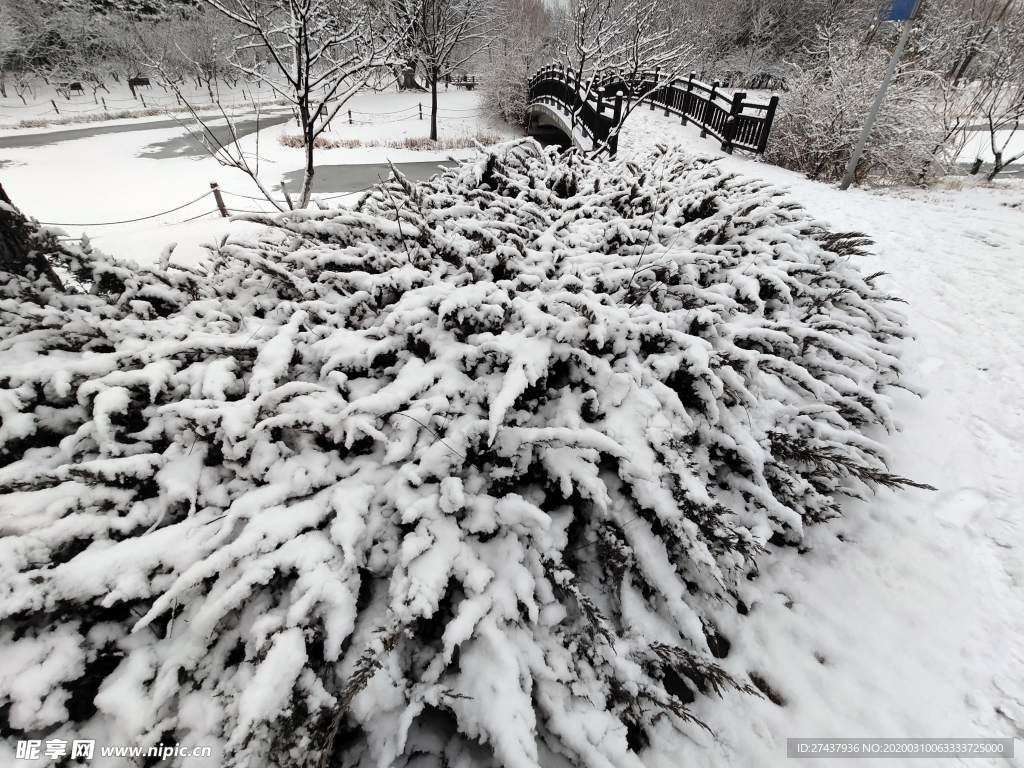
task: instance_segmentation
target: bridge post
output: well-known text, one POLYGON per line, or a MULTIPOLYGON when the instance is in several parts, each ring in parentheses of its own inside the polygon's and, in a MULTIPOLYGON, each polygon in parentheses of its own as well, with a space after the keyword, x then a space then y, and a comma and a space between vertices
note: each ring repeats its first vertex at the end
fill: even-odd
POLYGON ((733 152, 733 144, 738 124, 738 118, 742 109, 742 102, 746 97, 746 93, 736 92, 733 97, 729 115, 724 128, 721 149, 730 154, 733 152))
POLYGON ((666 86, 664 105, 665 110, 663 115, 667 118, 670 114, 670 106, 675 94, 676 90, 677 79, 673 78, 666 86))
POLYGON ((772 96, 766 111, 764 117, 761 127, 761 131, 758 144, 757 154, 763 154, 765 150, 769 133, 772 125, 777 105, 779 100, 779 96, 772 96))
POLYGON ((688 78, 686 92, 684 93, 682 109, 682 117, 681 124, 686 126, 688 118, 688 113, 692 97, 692 89, 693 83, 696 73, 695 71, 691 71, 688 78))
POLYGON ((717 80, 712 83, 712 87, 707 99, 706 106, 700 121, 701 127, 700 138, 707 138, 707 122, 713 107, 715 95, 717 90, 721 83, 717 80))
POLYGON ((660 65, 655 67, 654 84, 654 88, 649 99, 650 107, 650 111, 654 111, 655 106, 656 94, 660 86, 660 65))
POLYGON ((597 89, 597 93, 596 112, 599 116, 602 115, 603 110, 604 106, 605 90, 604 86, 599 86, 597 89))

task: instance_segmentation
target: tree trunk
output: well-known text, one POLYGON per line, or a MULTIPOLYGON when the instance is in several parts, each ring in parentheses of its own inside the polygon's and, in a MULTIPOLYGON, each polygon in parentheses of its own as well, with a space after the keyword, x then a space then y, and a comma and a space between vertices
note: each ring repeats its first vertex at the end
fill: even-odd
POLYGON ((1003 153, 997 150, 994 154, 994 162, 993 169, 986 175, 986 181, 990 182, 1009 164, 1013 162, 1012 158, 1008 163, 1003 163, 1003 153))
POLYGON ((975 175, 979 172, 983 162, 981 158, 976 158, 969 171, 970 175, 975 175))
POLYGON ((437 128, 438 94, 437 88, 438 74, 438 69, 436 65, 432 65, 430 73, 431 85, 431 116, 430 139, 436 142, 438 137, 437 128))
POLYGON ((306 162, 302 187, 298 207, 303 208, 307 207, 310 201, 313 177, 315 172, 313 155, 314 149, 314 128, 313 121, 310 116, 308 106, 300 103, 299 114, 304 141, 305 157, 306 162))

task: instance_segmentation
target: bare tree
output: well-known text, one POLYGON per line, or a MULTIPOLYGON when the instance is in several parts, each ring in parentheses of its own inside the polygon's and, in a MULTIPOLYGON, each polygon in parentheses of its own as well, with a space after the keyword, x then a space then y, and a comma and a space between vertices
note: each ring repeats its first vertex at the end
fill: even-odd
MULTIPOLYGON (((670 23, 671 11, 668 0, 573 0, 561 18, 558 48, 570 79, 585 101, 595 95, 599 79, 613 71, 627 81, 638 84, 642 81, 641 74, 654 69, 662 70, 665 81, 678 77, 690 64, 693 46, 685 42, 681 29, 670 23)), ((621 112, 619 125, 614 127, 610 138, 616 136, 622 123, 632 110, 658 86, 654 85, 645 91, 629 91, 621 112)), ((578 119, 578 111, 571 116, 571 124, 574 130, 578 119)))
POLYGON ((487 35, 493 28, 496 15, 493 0, 391 0, 389 4, 389 17, 392 29, 391 33, 395 39, 404 41, 409 58, 422 67, 431 92, 431 115, 430 140, 437 140, 438 83, 453 75, 488 44, 487 35))
POLYGON ((146 23, 128 14, 110 14, 106 20, 105 44, 108 59, 112 66, 112 73, 117 81, 122 78, 126 81, 145 76, 149 72, 151 64, 150 53, 153 49, 154 37, 151 23, 146 23))
POLYGON ((294 108, 305 145, 305 167, 298 205, 304 207, 309 204, 315 170, 313 157, 315 140, 326 128, 342 107, 366 82, 378 66, 386 63, 393 43, 384 35, 376 3, 372 0, 203 0, 210 6, 238 25, 242 30, 231 58, 232 65, 248 79, 266 84, 294 108), (265 69, 249 55, 254 50, 262 51, 270 65, 265 69))
POLYGON ((204 12, 202 8, 176 14, 160 25, 167 31, 165 36, 172 44, 168 49, 165 59, 174 63, 176 72, 182 79, 189 78, 196 82, 197 90, 205 87, 211 102, 217 102, 218 96, 215 92, 218 80, 228 81, 230 73, 236 71, 231 62, 231 57, 235 50, 235 39, 239 31, 231 20, 216 12, 204 12))

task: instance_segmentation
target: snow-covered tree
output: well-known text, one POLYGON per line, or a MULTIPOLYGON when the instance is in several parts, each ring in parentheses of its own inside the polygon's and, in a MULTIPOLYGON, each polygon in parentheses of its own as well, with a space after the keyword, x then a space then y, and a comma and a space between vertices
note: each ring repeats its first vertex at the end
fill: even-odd
MULTIPOLYGON (((666 82, 676 77, 689 67, 689 46, 685 41, 685 30, 672 26, 668 0, 573 0, 562 9, 558 29, 558 53, 570 82, 575 85, 584 100, 593 100, 599 81, 611 71, 617 72, 627 81, 639 85, 642 73, 661 69, 666 82)), ((611 130, 614 137, 630 113, 656 86, 650 85, 647 90, 628 88, 620 113, 620 123, 611 130)), ((578 119, 578 111, 571 115, 571 122, 574 127, 578 119)))
POLYGON ((309 204, 315 167, 313 157, 315 140, 351 97, 363 87, 379 66, 385 64, 393 42, 383 35, 378 4, 370 0, 205 0, 206 4, 237 24, 245 32, 236 46, 239 54, 232 57, 232 64, 248 79, 266 84, 278 95, 294 106, 305 147, 305 165, 298 205, 304 207, 309 204), (269 69, 253 63, 249 53, 252 49, 259 49, 268 59, 269 69))
POLYGON ((422 69, 431 94, 430 140, 437 140, 438 84, 451 77, 486 46, 497 17, 493 0, 386 0, 392 35, 402 48, 406 60, 414 62, 422 69))
POLYGON ((867 432, 893 428, 888 387, 899 386, 903 319, 889 296, 849 263, 867 243, 863 235, 828 231, 782 192, 756 180, 723 175, 714 161, 660 148, 643 170, 624 160, 604 165, 520 140, 415 187, 397 175, 349 208, 254 217, 270 227, 262 237, 216 243, 205 269, 174 265, 170 248, 155 268, 132 268, 83 246, 54 255, 67 289, 0 272, 0 705, 6 738, 91 738, 110 744, 213 745, 220 766, 405 766, 432 754, 440 765, 641 767, 638 755, 655 728, 699 728, 687 704, 697 696, 754 693, 745 676, 727 675, 710 605, 742 603, 768 540, 798 542, 805 527, 839 514, 838 499, 910 483, 886 470, 886 449, 867 432))
MULTIPOLYGON (((1024 36, 1024 6, 1018 3, 999 25, 994 25, 984 42, 984 52, 973 61, 980 59, 975 74, 965 86, 975 95, 971 103, 974 108, 969 117, 981 118, 987 137, 987 148, 992 152, 993 166, 986 179, 991 181, 1009 165, 1024 158, 1024 149, 1015 151, 1011 148, 1024 130, 1024 46, 1021 41, 1024 36)), ((976 174, 982 165, 981 146, 971 171, 976 174)))

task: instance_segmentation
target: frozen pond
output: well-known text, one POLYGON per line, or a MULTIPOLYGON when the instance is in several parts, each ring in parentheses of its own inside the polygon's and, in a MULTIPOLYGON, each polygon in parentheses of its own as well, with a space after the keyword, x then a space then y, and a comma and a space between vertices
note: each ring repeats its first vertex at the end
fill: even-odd
MULTIPOLYGON (((317 165, 313 181, 313 193, 349 193, 362 191, 387 178, 391 170, 388 163, 366 163, 368 164, 317 165)), ((427 161, 423 162, 403 162, 395 163, 395 167, 411 181, 424 181, 448 167, 453 167, 455 163, 448 161, 427 161)), ((285 174, 283 179, 286 184, 290 194, 296 194, 301 187, 303 171, 299 169, 285 174)))

